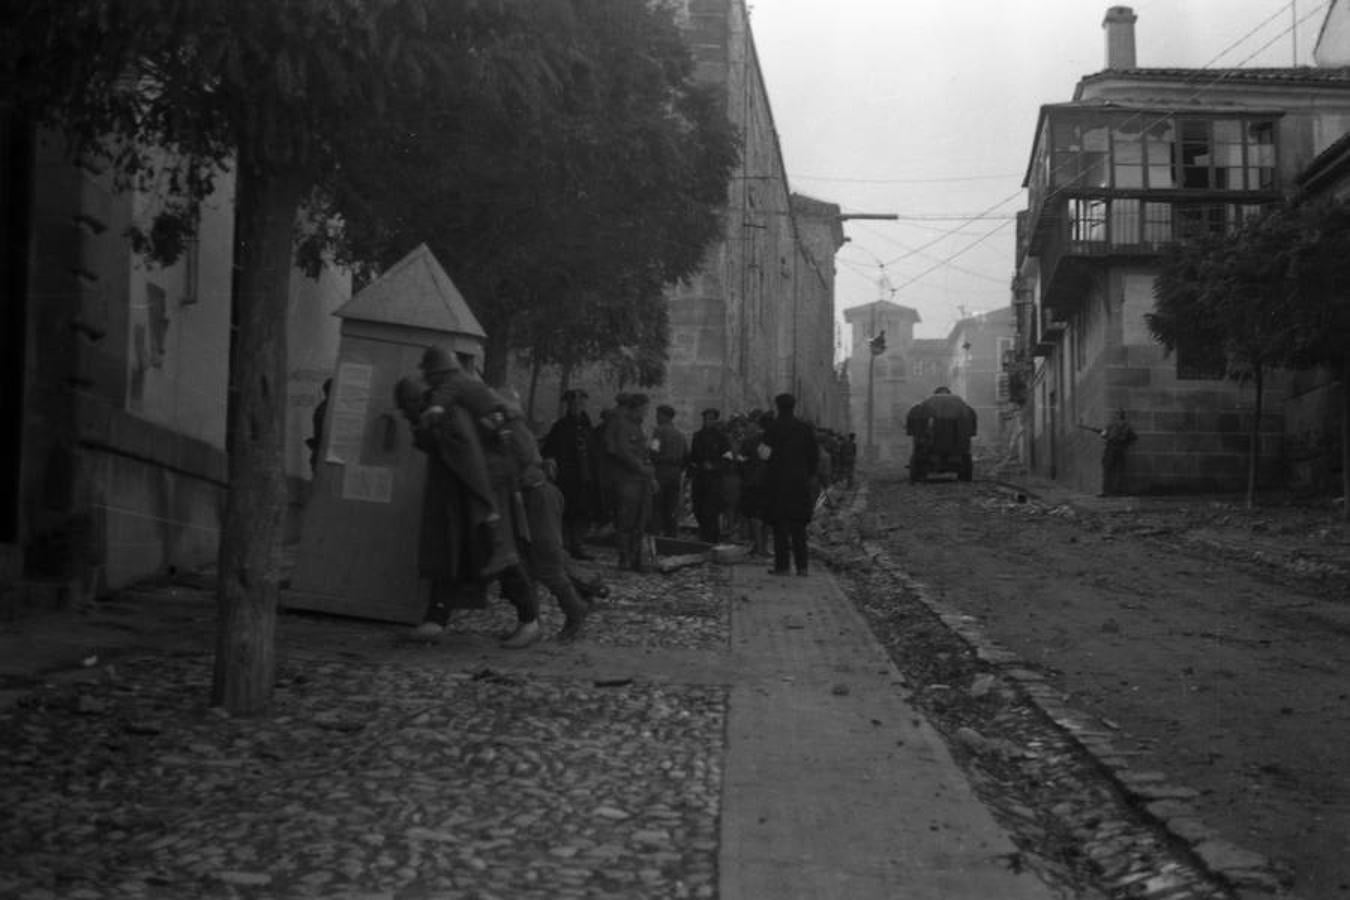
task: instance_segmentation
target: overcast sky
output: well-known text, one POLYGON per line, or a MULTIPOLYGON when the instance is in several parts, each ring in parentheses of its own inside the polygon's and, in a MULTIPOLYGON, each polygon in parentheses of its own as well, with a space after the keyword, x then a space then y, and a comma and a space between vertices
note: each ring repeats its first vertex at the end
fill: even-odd
MULTIPOLYGON (((1013 261, 1013 215, 1026 204, 1021 186, 1040 104, 1070 100, 1079 77, 1104 69, 1103 16, 1111 3, 1073 0, 750 0, 754 35, 792 191, 840 204, 844 212, 898 213, 900 222, 846 221, 845 234, 852 239, 838 254, 837 306, 840 310, 883 297, 877 281, 884 272, 895 292, 884 297, 920 311, 919 337, 944 337, 959 317, 1006 306, 1013 261)), ((1308 63, 1328 3, 1317 0, 1135 0, 1136 42, 1140 67, 1219 67, 1285 66, 1308 63)))

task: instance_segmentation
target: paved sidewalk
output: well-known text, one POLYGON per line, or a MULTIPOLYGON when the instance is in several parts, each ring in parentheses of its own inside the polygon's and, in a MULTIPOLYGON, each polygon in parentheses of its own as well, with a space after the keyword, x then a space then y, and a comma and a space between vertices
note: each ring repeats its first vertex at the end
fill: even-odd
POLYGON ((776 898, 863 900, 903 897, 1019 900, 1055 896, 1034 874, 1014 874, 1007 865, 1014 846, 973 793, 936 732, 904 700, 903 681, 857 612, 828 574, 785 578, 741 566, 734 572, 733 647, 745 664, 729 699, 719 868, 721 900, 776 898))

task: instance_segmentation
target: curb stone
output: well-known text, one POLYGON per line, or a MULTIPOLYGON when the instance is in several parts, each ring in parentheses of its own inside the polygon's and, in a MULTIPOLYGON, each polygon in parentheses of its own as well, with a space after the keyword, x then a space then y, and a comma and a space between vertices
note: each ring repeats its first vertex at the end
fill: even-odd
MULTIPOLYGON (((1146 786, 1122 777, 1129 770, 1125 757, 1135 754, 1116 750, 1109 739, 1110 727, 1068 705, 1064 694, 1040 682, 1031 691, 1023 680, 1023 688, 1030 701, 1096 761, 1114 784, 1135 802, 1158 826, 1185 842, 1202 867, 1220 880, 1235 887, 1254 889, 1263 892, 1252 896, 1278 896, 1286 900, 1301 900, 1285 889, 1281 871, 1271 859, 1222 840, 1198 819, 1196 810, 1182 800, 1200 796, 1195 789, 1171 784, 1163 780, 1148 782, 1146 786)), ((869 541, 864 550, 937 616, 972 649, 978 659, 999 666, 1026 663, 986 637, 969 616, 961 614, 934 596, 933 592, 903 571, 880 547, 869 541)))
MULTIPOLYGON (((1165 774, 1156 772, 1139 773, 1129 769, 1126 757, 1136 754, 1115 749, 1109 737, 1115 730, 1112 725, 1068 705, 1066 695, 1045 683, 1044 677, 1028 668, 1027 662, 987 637, 977 625, 977 620, 941 600, 934 591, 908 574, 874 539, 875 533, 860 540, 861 549, 873 564, 885 570, 926 607, 982 661, 1001 670, 1043 714, 1094 760, 1117 788, 1161 830, 1182 840, 1200 868, 1236 890, 1240 900, 1277 897, 1283 900, 1303 900, 1287 890, 1288 874, 1267 857, 1223 840, 1199 819, 1195 810, 1183 801, 1200 796, 1193 788, 1169 784, 1165 774)), ((858 516, 866 507, 867 491, 865 483, 858 489, 849 512, 858 516)), ((1167 886, 1155 878, 1145 882, 1144 895, 1153 896, 1166 891, 1167 886)))

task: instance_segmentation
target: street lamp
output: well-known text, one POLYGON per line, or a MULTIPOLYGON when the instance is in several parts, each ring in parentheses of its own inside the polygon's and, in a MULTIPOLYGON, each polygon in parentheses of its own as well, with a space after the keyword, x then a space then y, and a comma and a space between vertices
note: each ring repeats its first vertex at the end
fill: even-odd
POLYGON ((866 438, 867 458, 873 462, 877 456, 877 449, 874 442, 874 374, 876 358, 886 351, 885 329, 883 329, 869 340, 868 344, 870 352, 868 370, 866 438))

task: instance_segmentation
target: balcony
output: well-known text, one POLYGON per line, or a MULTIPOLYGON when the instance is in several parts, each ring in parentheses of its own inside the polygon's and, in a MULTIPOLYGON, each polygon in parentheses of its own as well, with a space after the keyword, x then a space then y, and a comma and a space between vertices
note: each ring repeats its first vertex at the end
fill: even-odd
POLYGON ((1038 259, 1042 281, 1041 303, 1060 314, 1073 308, 1090 287, 1096 270, 1111 260, 1153 257, 1170 244, 1197 234, 1225 231, 1280 196, 1277 175, 1278 112, 1215 110, 1170 110, 1071 103, 1044 107, 1027 179, 1029 208, 1019 220, 1018 263, 1024 255, 1038 259))
POLYGON ((1190 238, 1232 230, 1276 198, 1255 196, 1188 198, 1111 194, 1092 197, 1062 195, 1046 203, 1039 218, 1035 248, 1043 279, 1042 305, 1060 315, 1072 311, 1091 288, 1094 272, 1107 263, 1156 258, 1167 246, 1190 238))

